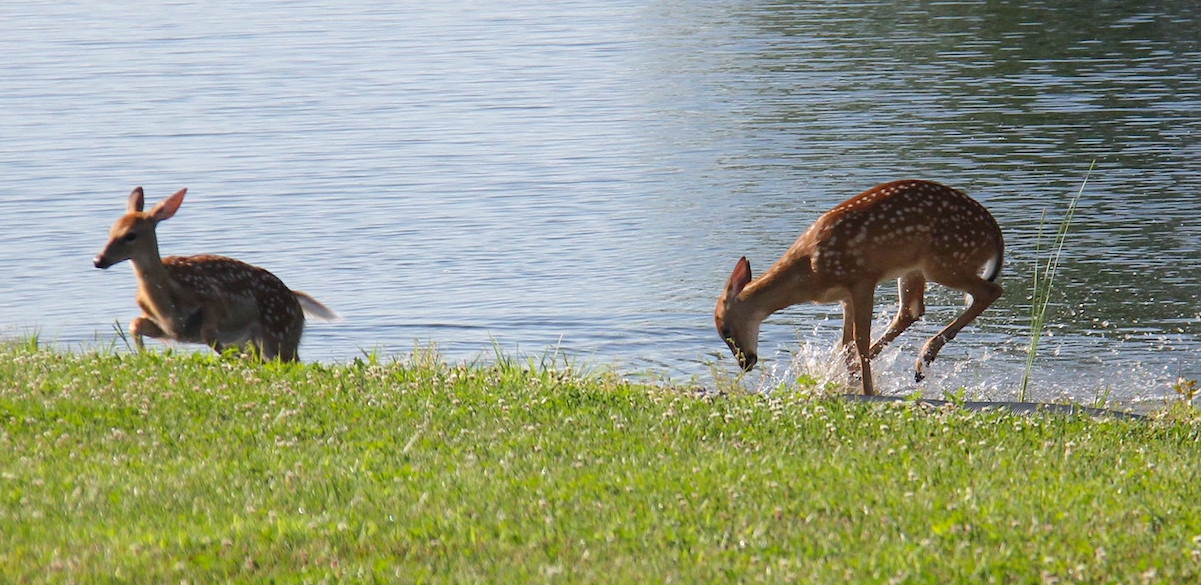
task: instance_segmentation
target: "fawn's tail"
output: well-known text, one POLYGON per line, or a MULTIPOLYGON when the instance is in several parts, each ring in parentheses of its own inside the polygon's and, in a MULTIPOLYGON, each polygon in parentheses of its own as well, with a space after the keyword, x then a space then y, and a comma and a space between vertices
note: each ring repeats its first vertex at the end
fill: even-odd
POLYGON ((292 291, 299 302, 305 315, 311 318, 321 321, 337 321, 342 319, 338 313, 327 307, 306 293, 298 291, 292 291))
POLYGON ((990 281, 995 281, 1000 274, 1003 263, 1004 245, 1002 241, 998 240, 995 255, 990 261, 983 275, 984 278, 990 281))

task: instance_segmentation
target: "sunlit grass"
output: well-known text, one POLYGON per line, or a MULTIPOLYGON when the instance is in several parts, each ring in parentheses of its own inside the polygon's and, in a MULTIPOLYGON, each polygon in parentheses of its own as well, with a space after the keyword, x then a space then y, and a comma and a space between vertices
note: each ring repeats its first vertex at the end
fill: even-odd
POLYGON ((0 350, 0 582, 51 583, 281 582, 714 583, 1197 582, 1201 575, 1198 429, 1177 419, 1131 421, 926 409, 915 403, 873 404, 801 397, 801 393, 708 393, 632 383, 609 373, 578 372, 554 355, 449 365, 431 349, 392 361, 374 353, 344 365, 258 363, 206 354, 59 353, 17 341, 0 350))

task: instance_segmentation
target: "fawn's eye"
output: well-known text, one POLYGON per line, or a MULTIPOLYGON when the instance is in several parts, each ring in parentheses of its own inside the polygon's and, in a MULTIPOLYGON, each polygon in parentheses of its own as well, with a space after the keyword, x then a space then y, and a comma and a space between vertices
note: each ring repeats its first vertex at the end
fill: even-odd
POLYGON ((137 239, 137 232, 129 232, 122 237, 123 240, 127 242, 131 242, 137 239))

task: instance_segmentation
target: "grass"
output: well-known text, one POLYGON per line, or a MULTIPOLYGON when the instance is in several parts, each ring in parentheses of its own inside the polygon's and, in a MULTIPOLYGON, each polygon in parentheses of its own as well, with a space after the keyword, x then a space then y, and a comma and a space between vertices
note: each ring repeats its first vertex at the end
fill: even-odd
MULTIPOLYGON (((1018 400, 1023 402, 1028 399, 1028 389, 1039 344, 1044 330, 1054 288, 1054 281, 1057 274, 1067 236, 1079 202, 1095 164, 1093 160, 1078 191, 1070 201, 1058 228, 1044 265, 1040 267, 1036 261, 1031 287, 1032 291, 1031 318, 1031 338, 1027 353, 1026 365, 1018 392, 1018 400)), ((1035 249, 1036 259, 1041 255, 1042 231, 1046 214, 1044 210, 1035 249)))
POLYGON ((60 353, 20 341, 0 348, 0 582, 27 583, 462 583, 1180 583, 1201 581, 1201 432, 1181 419, 1130 421, 924 409, 913 403, 888 405, 743 394, 708 396, 669 387, 638 385, 605 373, 578 373, 537 360, 449 365, 427 351, 390 363, 372 356, 344 365, 260 365, 202 354, 60 353))

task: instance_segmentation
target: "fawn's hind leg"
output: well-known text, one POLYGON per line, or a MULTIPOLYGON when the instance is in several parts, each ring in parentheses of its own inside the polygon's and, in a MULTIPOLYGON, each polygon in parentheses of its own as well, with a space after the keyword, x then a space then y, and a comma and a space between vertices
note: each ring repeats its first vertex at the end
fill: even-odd
POLYGON ((920 381, 924 378, 923 367, 934 361, 942 347, 956 336, 964 327, 970 323, 1002 295, 1003 289, 1000 285, 973 274, 971 277, 952 281, 938 280, 940 284, 963 291, 972 297, 972 302, 956 319, 934 336, 929 339, 923 347, 922 352, 915 365, 915 380, 920 381))

